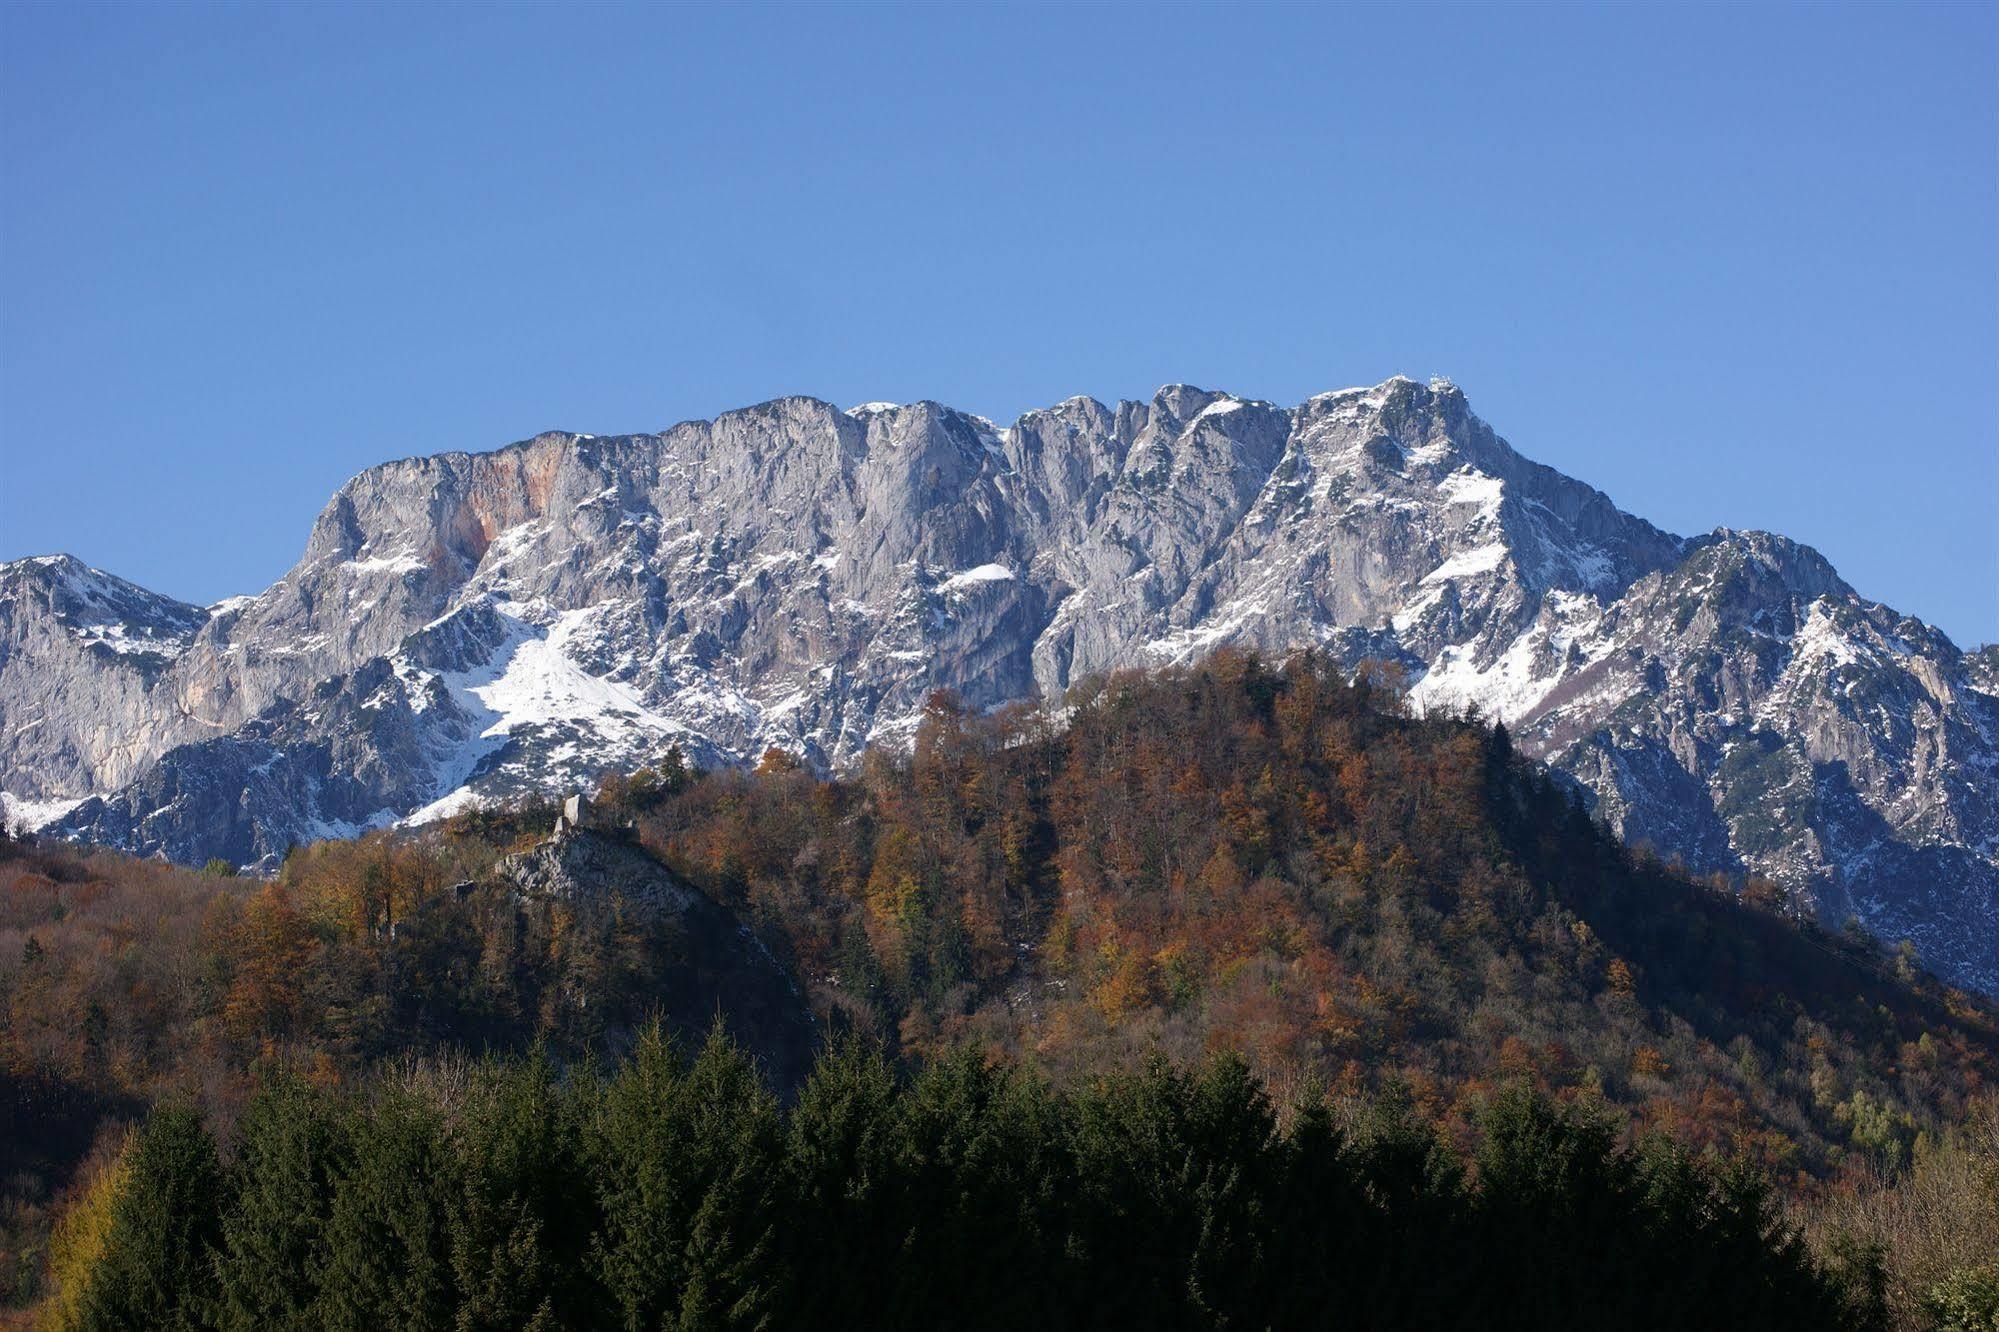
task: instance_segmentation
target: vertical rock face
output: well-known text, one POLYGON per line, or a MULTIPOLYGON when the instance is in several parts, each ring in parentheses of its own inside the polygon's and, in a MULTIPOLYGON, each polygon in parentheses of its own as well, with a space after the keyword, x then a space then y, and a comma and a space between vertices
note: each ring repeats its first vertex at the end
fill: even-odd
POLYGON ((64 556, 47 556, 0 564, 0 785, 16 796, 57 798, 120 787, 165 748, 199 735, 184 710, 173 706, 172 671, 211 613, 162 597, 64 556))
POLYGON ((1964 654, 1933 628, 1858 597, 1814 551, 1770 534, 1728 531, 1682 539, 1622 512, 1598 491, 1521 457, 1473 414, 1454 386, 1401 380, 1321 395, 1288 409, 1176 384, 1145 403, 1071 399, 1004 427, 930 402, 850 408, 795 397, 637 437, 546 434, 493 453, 404 460, 368 470, 340 490, 316 523, 301 563, 264 594, 205 609, 183 606, 58 556, 0 567, 0 779, 13 808, 60 831, 188 860, 268 861, 296 841, 442 813, 472 799, 577 789, 603 770, 653 762, 674 744, 702 763, 744 760, 775 744, 827 768, 909 735, 931 690, 948 686, 974 707, 1058 694, 1083 674, 1194 658, 1224 644, 1399 661, 1417 708, 1474 706, 1509 725, 1523 749, 1574 776, 1623 834, 1700 868, 1766 873, 1834 924, 1853 916, 1963 982, 1999 991, 1999 651, 1964 654))

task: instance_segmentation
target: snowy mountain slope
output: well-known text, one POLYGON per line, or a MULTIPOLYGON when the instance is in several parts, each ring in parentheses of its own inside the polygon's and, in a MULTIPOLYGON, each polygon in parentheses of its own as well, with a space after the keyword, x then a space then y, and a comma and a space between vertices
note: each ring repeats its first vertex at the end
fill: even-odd
POLYGON ((184 859, 269 860, 294 841, 532 790, 563 790, 680 747, 705 763, 750 759, 774 744, 831 767, 910 734, 932 689, 949 686, 975 706, 1056 693, 1091 671, 1188 659, 1227 643, 1400 661, 1418 708, 1475 706, 1513 727, 1521 747, 1578 778, 1622 833, 1703 868, 1770 874, 1834 924, 1853 914, 1963 981, 1999 990, 1999 653, 1962 654, 1943 634, 1858 597, 1814 551, 1762 532, 1675 537, 1621 511, 1596 490, 1523 458, 1474 415, 1453 385, 1394 380, 1279 407, 1178 384, 1145 403, 1071 399, 1002 427, 933 403, 839 408, 795 397, 636 437, 545 434, 493 453, 409 459, 362 472, 328 503, 296 568, 263 594, 206 610, 180 606, 74 564, 26 561, 0 569, 0 788, 39 803, 87 798, 54 827, 184 859))
POLYGON ((123 784, 164 747, 194 734, 174 699, 169 670, 212 613, 157 595, 61 554, 0 564, 0 735, 0 786, 41 815, 56 801, 123 784))

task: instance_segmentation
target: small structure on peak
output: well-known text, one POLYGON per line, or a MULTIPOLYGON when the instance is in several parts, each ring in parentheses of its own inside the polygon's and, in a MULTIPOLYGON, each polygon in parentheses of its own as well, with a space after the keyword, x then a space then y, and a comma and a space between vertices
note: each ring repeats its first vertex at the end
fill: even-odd
POLYGON ((580 830, 585 826, 589 811, 589 805, 586 797, 579 793, 570 795, 564 802, 556 821, 554 831, 558 835, 568 831, 580 830))

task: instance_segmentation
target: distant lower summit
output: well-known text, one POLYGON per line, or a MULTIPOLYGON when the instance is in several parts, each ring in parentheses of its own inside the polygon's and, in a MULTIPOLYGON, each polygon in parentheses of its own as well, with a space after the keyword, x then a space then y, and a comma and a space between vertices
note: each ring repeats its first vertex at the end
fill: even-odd
POLYGON ((1396 379, 1283 407, 1176 384, 1143 403, 1072 399, 1004 426, 930 402, 853 408, 793 397, 642 436, 544 434, 494 453, 409 459, 364 471, 332 498, 293 571, 261 595, 197 609, 57 556, 0 566, 0 787, 55 832, 193 863, 273 864, 292 845, 528 792, 561 793, 678 750, 699 764, 753 761, 772 746, 829 769, 910 737, 933 690, 948 687, 974 707, 1053 697, 1095 672, 1193 659, 1225 645, 1395 663, 1416 709, 1474 708, 1509 725, 1518 748, 1572 776, 1618 832, 1696 870, 1769 876, 1806 912, 1911 945, 1940 975, 1999 994, 1999 648, 1966 654, 1932 627, 1862 598, 1813 550, 1772 534, 1723 530, 1690 539, 1659 531, 1584 484, 1523 458, 1471 412, 1458 388, 1396 379))

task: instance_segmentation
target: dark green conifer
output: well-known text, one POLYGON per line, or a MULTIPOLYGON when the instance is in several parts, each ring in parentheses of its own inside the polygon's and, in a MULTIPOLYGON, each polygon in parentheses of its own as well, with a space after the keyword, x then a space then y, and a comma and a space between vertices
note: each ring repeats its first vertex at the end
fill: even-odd
POLYGON ((212 1138, 194 1109, 173 1105, 153 1111, 130 1147, 130 1176, 116 1198, 102 1258, 88 1276, 88 1290, 80 1303, 79 1327, 87 1329, 190 1329, 209 1325, 215 1295, 213 1262, 223 1197, 223 1177, 212 1138))
POLYGON ((350 1134, 351 1148, 336 1175, 324 1242, 326 1253, 315 1317, 324 1328, 371 1332, 390 1327, 420 1331, 450 1327, 458 1300, 452 1277, 449 1214, 460 1181, 437 1106, 430 1099, 401 1087, 384 1091, 355 1121, 350 1134))
POLYGON ((593 1126, 591 1149, 602 1217, 592 1261, 618 1319, 627 1328, 709 1329, 759 1326, 766 1321, 780 1294, 780 1274, 772 1260, 782 1141, 777 1105, 750 1060, 717 1023, 694 1063, 683 1070, 669 1038, 656 1022, 641 1038, 630 1063, 605 1091, 593 1126))
POLYGON ((1271 1107, 1239 1058, 1222 1057, 1193 1077, 1154 1057, 1139 1074, 1110 1078, 1077 1100, 1075 1146, 1081 1200, 1077 1238, 1090 1263, 1089 1307, 1091 1320, 1117 1319, 1121 1308, 1154 1326, 1265 1326, 1271 1235, 1268 1202, 1274 1195, 1282 1166, 1271 1107))
POLYGON ((326 1225, 332 1199, 332 1176, 340 1158, 344 1122, 341 1104, 330 1095, 287 1077, 264 1087, 247 1106, 237 1128, 236 1159, 230 1172, 232 1201, 223 1218, 217 1265, 219 1293, 217 1321, 224 1328, 251 1330, 315 1327, 318 1283, 326 1261, 326 1225))
POLYGON ((907 1192, 900 1251, 884 1306, 892 1326, 920 1329, 950 1323, 969 1328, 1039 1327, 1061 1309, 1071 1290, 1065 1239, 1071 1169, 1060 1106, 1040 1078, 988 1061, 981 1051, 966 1045, 925 1067, 903 1093, 897 1117, 896 1155, 907 1192))
POLYGON ((896 1126, 899 1093, 894 1072, 880 1046, 856 1034, 836 1042, 819 1061, 789 1114, 787 1138, 788 1174, 783 1256, 793 1278, 786 1297, 788 1323, 803 1327, 818 1319, 826 1326, 864 1326, 883 1317, 883 1275, 895 1272, 907 1222, 905 1187, 896 1126))
POLYGON ((583 1119, 577 1094, 565 1094, 546 1055, 539 1051, 525 1061, 488 1063, 478 1071, 456 1134, 462 1186, 451 1220, 450 1255, 455 1287, 459 1294, 456 1329, 550 1329, 592 1322, 601 1314, 584 1262, 595 1217, 591 1184, 582 1153, 583 1119))

